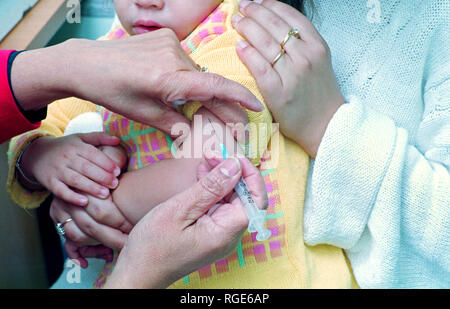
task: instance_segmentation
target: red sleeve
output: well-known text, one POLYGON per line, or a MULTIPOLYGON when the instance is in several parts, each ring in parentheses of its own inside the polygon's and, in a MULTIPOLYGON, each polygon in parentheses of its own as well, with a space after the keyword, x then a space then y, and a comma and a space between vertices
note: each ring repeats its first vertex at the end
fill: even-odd
POLYGON ((13 97, 8 78, 8 59, 13 50, 0 50, 0 144, 11 138, 27 131, 35 129, 39 127, 41 123, 31 123, 20 111, 13 97))

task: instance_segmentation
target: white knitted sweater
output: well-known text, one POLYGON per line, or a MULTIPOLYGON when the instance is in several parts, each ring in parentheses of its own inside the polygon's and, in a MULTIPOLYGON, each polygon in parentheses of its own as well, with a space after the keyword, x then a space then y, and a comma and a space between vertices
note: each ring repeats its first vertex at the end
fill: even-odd
POLYGON ((375 288, 438 287, 450 288, 450 10, 450 0, 380 0, 336 1, 314 0, 315 9, 313 22, 330 47, 334 69, 341 89, 348 102, 337 111, 328 127, 310 171, 304 215, 304 239, 308 245, 330 244, 344 248, 350 260, 357 281, 361 287, 375 288))

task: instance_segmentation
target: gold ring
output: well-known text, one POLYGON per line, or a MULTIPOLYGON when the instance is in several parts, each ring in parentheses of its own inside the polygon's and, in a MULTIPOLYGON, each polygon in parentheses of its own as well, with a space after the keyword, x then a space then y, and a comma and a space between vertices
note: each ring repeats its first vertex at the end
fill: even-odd
POLYGON ((271 66, 274 67, 274 66, 281 58, 285 53, 286 55, 286 51, 283 49, 281 49, 281 51, 279 53, 271 63, 271 66))
POLYGON ((286 36, 280 45, 283 50, 285 46, 292 36, 298 39, 302 39, 301 38, 299 34, 298 29, 294 28, 292 28, 286 36))

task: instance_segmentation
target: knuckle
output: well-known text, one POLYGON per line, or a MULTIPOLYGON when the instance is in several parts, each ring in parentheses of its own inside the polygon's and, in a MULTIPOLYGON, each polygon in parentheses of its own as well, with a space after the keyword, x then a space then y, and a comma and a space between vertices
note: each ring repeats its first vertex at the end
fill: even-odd
POLYGON ((283 29, 284 23, 279 17, 271 17, 268 21, 269 24, 273 27, 279 29, 283 29))
POLYGON ((226 194, 224 194, 225 180, 213 173, 206 177, 202 178, 200 182, 202 189, 204 190, 215 198, 219 200, 226 194))
POLYGON ((217 74, 211 74, 209 80, 211 88, 212 87, 219 88, 224 87, 226 83, 224 78, 221 76, 217 74))
POLYGON ((80 244, 87 243, 88 239, 88 237, 87 236, 83 234, 77 233, 71 230, 66 228, 66 237, 76 243, 80 244))
POLYGON ((68 181, 71 186, 75 187, 79 187, 81 183, 81 176, 78 174, 73 174, 69 176, 68 177, 68 181))
POLYGON ((107 212, 105 211, 104 211, 103 207, 100 207, 100 205, 96 203, 93 203, 91 202, 88 207, 90 208, 90 213, 91 211, 92 216, 96 221, 100 222, 104 220, 107 212))
POLYGON ((270 50, 272 47, 273 49, 273 39, 267 36, 266 35, 263 39, 262 43, 265 49, 270 50))
POLYGON ((86 161, 83 161, 81 164, 80 169, 81 173, 85 175, 88 174, 89 171, 91 167, 90 163, 86 161))
POLYGON ((317 59, 321 59, 328 58, 330 54, 330 50, 328 46, 325 42, 320 42, 318 43, 313 45, 312 50, 313 50, 313 54, 317 59))
POLYGON ((54 186, 52 192, 53 190, 53 194, 56 196, 61 197, 64 195, 64 189, 60 186, 54 186))
POLYGON ((84 144, 83 151, 84 155, 90 157, 96 157, 94 156, 98 155, 99 150, 94 146, 90 144, 84 144))
POLYGON ((301 57, 297 59, 297 64, 296 69, 297 67, 297 71, 300 75, 303 72, 312 70, 313 66, 311 61, 305 57, 301 57))
POLYGON ((86 234, 91 236, 96 235, 97 230, 96 225, 90 222, 86 222, 85 224, 84 222, 83 230, 86 234))

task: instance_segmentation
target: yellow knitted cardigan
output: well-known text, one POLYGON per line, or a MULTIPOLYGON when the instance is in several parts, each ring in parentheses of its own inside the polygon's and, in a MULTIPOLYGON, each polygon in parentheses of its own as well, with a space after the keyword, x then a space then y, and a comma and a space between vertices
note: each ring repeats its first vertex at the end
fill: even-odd
MULTIPOLYGON (((303 208, 309 159, 305 152, 296 144, 281 134, 275 134, 268 146, 269 156, 260 169, 265 181, 269 199, 269 206, 265 225, 272 231, 272 236, 267 241, 257 242, 254 233, 245 233, 235 252, 230 256, 213 264, 203 268, 181 279, 170 287, 175 288, 346 288, 357 287, 342 249, 326 245, 310 247, 303 243, 303 208)), ((192 49, 191 57, 202 66, 206 66, 209 70, 241 83, 251 90, 258 98, 262 100, 255 81, 236 55, 235 48, 238 35, 231 25, 231 17, 238 12, 237 0, 225 0, 219 8, 211 14, 210 18, 218 21, 221 13, 224 31, 203 44, 183 45, 192 49)), ((32 140, 41 136, 62 136, 65 127, 71 119, 82 113, 96 110, 95 104, 74 98, 55 102, 49 106, 48 117, 42 124, 41 128, 12 139, 8 153, 10 168, 8 179, 8 191, 14 201, 24 208, 36 208, 49 193, 43 192, 28 192, 22 188, 15 178, 14 165, 21 150, 32 140)), ((201 30, 197 29, 188 39, 193 39, 201 30)), ((111 36, 111 31, 106 37, 111 36)))

